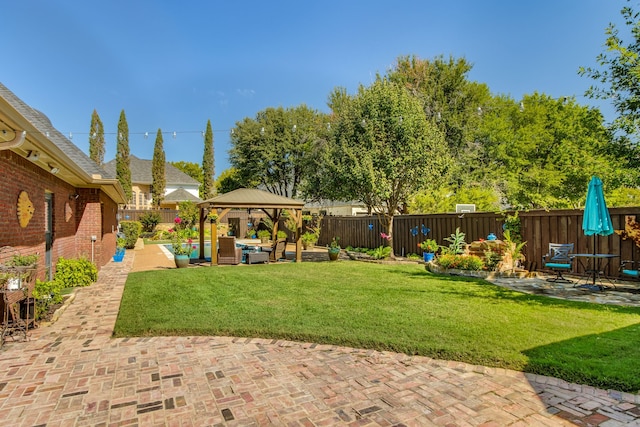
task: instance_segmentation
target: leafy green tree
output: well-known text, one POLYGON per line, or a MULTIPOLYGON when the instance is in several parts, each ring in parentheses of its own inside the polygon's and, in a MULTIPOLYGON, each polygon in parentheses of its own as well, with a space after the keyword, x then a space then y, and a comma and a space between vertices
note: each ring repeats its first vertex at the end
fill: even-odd
POLYGON ((200 192, 201 198, 206 200, 213 196, 214 186, 214 155, 213 134, 210 120, 208 120, 204 140, 204 150, 202 168, 202 184, 200 192))
POLYGON ((163 138, 161 129, 159 128, 157 132, 152 163, 152 195, 153 203, 156 208, 159 208, 161 203, 164 198, 166 187, 165 167, 166 163, 165 152, 163 148, 163 138))
POLYGON ((122 110, 119 119, 118 123, 116 159, 116 175, 125 193, 127 200, 131 201, 132 195, 132 187, 130 165, 129 134, 128 126, 124 109, 122 110))
POLYGON ((104 130, 103 124, 96 110, 94 108, 92 115, 89 136, 89 157, 96 163, 101 166, 104 164, 105 147, 104 130))
POLYGON ((475 144, 475 133, 480 121, 478 110, 490 100, 491 96, 488 85, 469 81, 468 74, 473 66, 463 58, 458 58, 438 56, 431 60, 423 60, 413 56, 398 57, 396 66, 388 75, 389 80, 400 84, 419 100, 428 120, 444 133, 450 154, 455 158, 451 176, 458 186, 468 182, 477 183, 477 175, 474 173, 478 164, 478 157, 482 156, 481 148, 475 144))
POLYGON ((591 98, 607 100, 611 102, 618 115, 613 123, 613 127, 617 134, 610 148, 619 160, 621 167, 626 169, 628 173, 622 185, 631 186, 640 186, 640 149, 638 145, 640 129, 640 14, 628 5, 620 10, 631 41, 626 44, 615 24, 609 24, 605 31, 605 51, 596 57, 597 67, 580 67, 578 73, 582 76, 586 76, 595 81, 595 85, 590 86, 585 95, 591 98))
POLYGON ((312 155, 317 145, 326 138, 326 124, 328 120, 324 114, 302 105, 294 108, 269 108, 259 112, 254 119, 247 118, 237 123, 231 135, 230 163, 238 171, 242 185, 246 187, 261 185, 272 193, 288 197, 298 197, 301 185, 315 163, 312 155))
POLYGON ((393 218, 396 213, 404 210, 410 196, 428 185, 446 179, 446 172, 450 164, 443 135, 437 128, 426 120, 421 103, 404 88, 380 77, 369 87, 360 86, 356 95, 347 99, 341 96, 340 106, 336 106, 336 123, 332 125, 332 137, 323 152, 322 162, 317 165, 312 185, 307 189, 313 197, 334 200, 360 200, 379 215, 387 231, 388 244, 393 248, 393 218))
POLYGON ((218 194, 223 194, 243 187, 239 173, 237 169, 232 167, 222 171, 215 183, 216 190, 218 194))
POLYGON ((178 161, 176 162, 169 162, 170 164, 202 184, 203 182, 203 172, 202 168, 198 163, 182 161, 178 161))
POLYGON ((476 185, 474 186, 466 185, 457 188, 444 186, 436 189, 431 189, 413 194, 409 202, 409 213, 436 213, 455 212, 456 204, 476 204, 476 211, 487 212, 496 211, 500 210, 500 193, 494 188, 476 185))
POLYGON ((488 107, 483 110, 478 135, 478 143, 484 147, 485 155, 481 162, 485 165, 486 179, 501 189, 506 204, 518 209, 547 208, 578 208, 583 202, 590 175, 597 174, 604 179, 614 179, 620 172, 615 166, 615 160, 606 153, 611 136, 604 124, 603 117, 599 110, 577 104, 573 98, 555 99, 543 94, 526 95, 520 104, 507 97, 496 97, 488 107))
POLYGON ((596 57, 598 67, 579 67, 578 74, 592 78, 596 83, 587 90, 586 95, 592 98, 610 100, 618 113, 616 121, 617 127, 628 134, 637 135, 640 124, 640 23, 639 14, 629 6, 625 6, 620 12, 629 30, 632 40, 629 44, 625 44, 616 25, 612 23, 605 30, 605 51, 596 57))

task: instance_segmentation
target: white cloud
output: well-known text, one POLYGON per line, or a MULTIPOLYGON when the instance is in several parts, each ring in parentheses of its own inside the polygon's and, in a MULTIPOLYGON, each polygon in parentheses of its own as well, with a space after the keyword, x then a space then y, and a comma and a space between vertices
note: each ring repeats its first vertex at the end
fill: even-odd
POLYGON ((255 96, 255 91, 252 89, 237 89, 237 93, 241 96, 247 98, 252 98, 254 94, 255 96))

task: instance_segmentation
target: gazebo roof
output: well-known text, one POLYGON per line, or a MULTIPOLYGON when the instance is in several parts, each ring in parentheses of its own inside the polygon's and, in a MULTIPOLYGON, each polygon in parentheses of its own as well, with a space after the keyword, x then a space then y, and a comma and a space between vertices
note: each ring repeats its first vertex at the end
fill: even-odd
POLYGON ((241 188, 204 201, 197 205, 201 208, 243 208, 266 209, 303 209, 305 202, 285 197, 261 190, 241 188))

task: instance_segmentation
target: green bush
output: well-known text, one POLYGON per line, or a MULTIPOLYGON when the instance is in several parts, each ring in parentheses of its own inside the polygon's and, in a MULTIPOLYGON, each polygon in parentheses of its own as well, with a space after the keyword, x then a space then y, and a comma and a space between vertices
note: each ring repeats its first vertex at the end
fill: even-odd
POLYGON ((489 271, 495 271, 498 265, 502 259, 502 254, 489 249, 484 252, 485 260, 485 269, 489 271))
POLYGON ((139 237, 142 230, 142 224, 138 221, 121 221, 120 223, 121 229, 125 236, 126 242, 126 249, 133 249, 139 237))
POLYGON ((473 255, 469 256, 452 254, 443 254, 437 258, 437 263, 441 266, 446 269, 452 269, 471 270, 476 271, 482 269, 484 264, 481 258, 477 256, 473 255))
POLYGON ((463 270, 470 270, 475 271, 482 270, 484 266, 484 262, 480 257, 473 255, 468 256, 462 256, 462 260, 460 268, 463 270))
POLYGON ((154 211, 150 211, 140 216, 138 220, 142 224, 142 229, 146 232, 154 232, 155 228, 161 221, 161 217, 159 213, 154 211))
POLYGON ((48 311, 50 306, 62 302, 62 291, 65 287, 59 282, 54 280, 50 281, 41 281, 37 279, 32 295, 37 301, 35 311, 35 319, 38 320, 48 311))
POLYGON ((54 280, 64 287, 87 286, 96 281, 97 279, 98 271, 95 265, 85 258, 71 259, 67 259, 60 257, 56 265, 56 271, 54 280))
POLYGON ((391 247, 387 246, 381 246, 379 247, 374 249, 368 254, 370 255, 375 259, 383 259, 389 257, 391 252, 391 247))

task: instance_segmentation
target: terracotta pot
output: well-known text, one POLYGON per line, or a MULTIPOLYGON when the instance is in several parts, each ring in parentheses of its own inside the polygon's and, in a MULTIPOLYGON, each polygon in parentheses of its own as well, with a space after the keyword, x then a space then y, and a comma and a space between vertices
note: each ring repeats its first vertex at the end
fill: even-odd
POLYGON ((177 268, 185 268, 189 266, 190 259, 189 255, 174 255, 174 260, 177 268))

